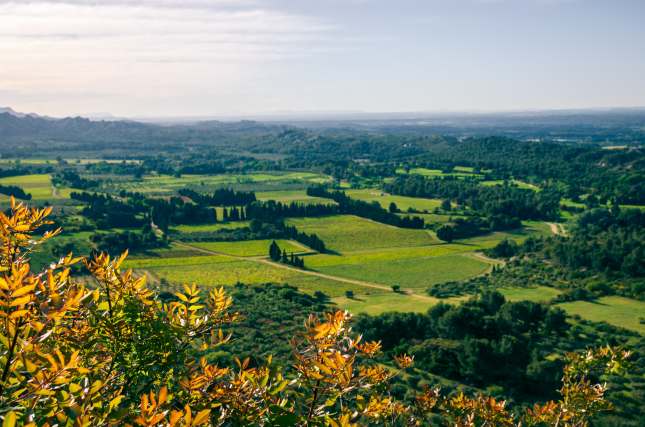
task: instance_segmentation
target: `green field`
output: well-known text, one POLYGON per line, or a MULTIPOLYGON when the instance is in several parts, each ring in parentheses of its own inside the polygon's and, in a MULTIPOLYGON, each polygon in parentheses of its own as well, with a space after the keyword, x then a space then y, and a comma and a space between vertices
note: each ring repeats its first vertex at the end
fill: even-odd
POLYGON ((308 196, 305 190, 284 190, 280 191, 261 191, 256 193, 256 198, 263 201, 268 200, 273 200, 284 203, 289 203, 296 202, 302 204, 336 204, 333 200, 324 198, 308 196))
POLYGON ((178 254, 176 258, 127 259, 125 267, 147 273, 153 282, 163 279, 174 285, 178 285, 186 283, 196 283, 203 286, 209 286, 232 285, 238 282, 250 284, 279 283, 287 283, 293 285, 306 292, 322 291, 331 297, 343 295, 347 290, 357 291, 363 289, 354 285, 305 274, 292 269, 282 268, 252 260, 241 260, 222 255, 202 256, 183 256, 178 254))
POLYGON ((233 229, 246 227, 249 225, 249 221, 235 221, 231 222, 211 224, 187 225, 177 225, 172 227, 171 232, 187 233, 191 233, 212 232, 224 229, 233 229))
POLYGON ((438 242, 431 234, 423 230, 404 229, 375 222, 362 218, 350 215, 340 215, 317 218, 293 218, 286 221, 291 225, 295 225, 300 231, 317 234, 326 244, 329 249, 342 253, 348 251, 366 250, 378 248, 415 246, 431 245, 438 242))
POLYGON ((426 289, 430 285, 447 281, 460 280, 475 276, 484 273, 490 268, 490 264, 472 257, 461 254, 432 257, 399 259, 382 262, 365 262, 361 264, 341 264, 316 268, 323 273, 365 281, 389 285, 399 285, 405 288, 420 290, 426 289))
POLYGON ((404 312, 413 312, 424 313, 431 307, 441 301, 430 297, 422 299, 414 298, 408 295, 391 292, 382 292, 384 293, 364 294, 358 294, 351 298, 344 296, 334 298, 332 301, 341 308, 348 310, 353 314, 366 313, 364 314, 377 315, 386 312, 391 312, 395 311, 404 312))
MULTIPOLYGON (((412 168, 409 170, 409 174, 421 175, 427 177, 451 176, 462 177, 469 177, 482 178, 484 175, 473 173, 473 168, 461 167, 454 167, 455 172, 450 172, 446 173, 441 170, 437 169, 419 168, 412 168)), ((405 169, 397 169, 396 173, 401 174, 406 174, 405 169)))
POLYGON ((496 290, 502 293, 507 300, 512 302, 525 300, 535 302, 548 302, 557 296, 562 292, 554 288, 542 286, 538 286, 534 287, 512 288, 500 288, 496 290))
POLYGON ((578 315, 584 319, 597 322, 605 322, 620 327, 635 331, 645 335, 645 302, 617 296, 609 296, 600 298, 595 302, 577 301, 559 304, 558 306, 565 310, 569 315, 578 315))
MULTIPOLYGON (((32 195, 32 200, 36 201, 68 199, 70 193, 74 190, 67 188, 56 188, 55 191, 49 174, 34 174, 30 175, 14 176, 10 177, 0 178, 0 185, 12 185, 20 187, 26 192, 32 195)), ((0 195, 0 200, 9 198, 4 195, 0 195)))
POLYGON ((281 184, 301 183, 304 187, 308 184, 330 182, 331 178, 325 175, 311 172, 267 172, 265 173, 235 174, 201 175, 183 175, 179 177, 168 175, 152 175, 146 176, 141 180, 130 180, 118 183, 118 188, 144 193, 161 194, 166 194, 174 192, 182 188, 189 187, 198 190, 207 191, 212 188, 243 185, 270 184, 277 187, 281 184))
MULTIPOLYGON (((32 195, 33 200, 53 199, 52 192, 51 176, 47 174, 35 174, 33 175, 28 175, 8 177, 0 179, 0 185, 12 185, 21 187, 26 192, 32 195)), ((8 197, 3 195, 4 199, 8 197)))
POLYGON ((376 189, 360 189, 356 190, 347 190, 346 194, 355 199, 370 202, 376 201, 385 209, 389 208, 390 203, 395 203, 400 210, 405 211, 411 208, 421 211, 431 211, 440 206, 441 204, 441 200, 410 197, 393 195, 388 194, 376 189))
MULTIPOLYGON (((539 187, 535 185, 522 181, 514 179, 508 181, 514 186, 521 189, 529 189, 535 191, 539 191, 539 187)), ((485 181, 481 181, 481 184, 485 186, 499 186, 504 185, 504 180, 487 180, 485 181)))
MULTIPOLYGON (((241 257, 247 257, 268 256, 269 248, 272 240, 251 240, 249 241, 223 242, 199 242, 191 243, 192 246, 214 252, 241 257)), ((292 252, 297 253, 309 250, 296 242, 286 240, 275 240, 280 248, 286 250, 288 254, 292 252)))

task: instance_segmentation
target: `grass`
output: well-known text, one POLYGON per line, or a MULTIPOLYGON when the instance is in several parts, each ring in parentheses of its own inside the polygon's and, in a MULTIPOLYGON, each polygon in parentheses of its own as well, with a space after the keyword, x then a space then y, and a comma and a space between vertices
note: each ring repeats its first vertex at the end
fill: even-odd
POLYGON ((354 314, 364 313, 371 315, 377 315, 386 312, 413 312, 424 313, 431 307, 441 301, 433 298, 423 299, 417 299, 405 294, 390 292, 389 293, 359 294, 352 298, 348 298, 345 296, 335 298, 331 301, 341 308, 349 311, 354 314))
POLYGON ((501 293, 502 293, 507 300, 512 302, 519 301, 547 302, 559 295, 562 292, 554 288, 542 286, 538 286, 534 287, 512 288, 502 288, 496 289, 501 293))
POLYGON ((319 290, 331 297, 343 295, 348 289, 357 292, 364 288, 354 285, 318 277, 253 261, 238 260, 225 256, 213 255, 215 256, 203 256, 170 258, 128 259, 125 266, 149 274, 153 281, 163 279, 172 284, 196 283, 203 286, 226 286, 241 282, 249 284, 280 283, 287 283, 297 287, 305 292, 312 293, 319 290))
MULTIPOLYGON (((535 191, 539 191, 541 189, 537 186, 520 180, 513 179, 509 182, 518 188, 523 189, 527 189, 535 191)), ((504 185, 505 180, 487 180, 480 183, 485 186, 499 186, 504 185)))
POLYGON ((287 221, 290 225, 295 225, 300 231, 317 234, 326 244, 329 249, 340 253, 359 250, 393 247, 422 246, 437 243, 436 239, 427 231, 421 230, 404 229, 386 225, 350 215, 340 215, 317 218, 294 218, 287 221))
POLYGON ((306 194, 306 190, 283 190, 279 191, 265 191, 257 192, 256 196, 258 200, 273 200, 284 203, 290 203, 295 202, 303 204, 336 204, 333 200, 322 198, 309 196, 306 194))
POLYGON ((132 180, 119 183, 119 189, 124 189, 146 193, 168 194, 185 187, 194 188, 198 190, 229 186, 261 184, 302 183, 302 184, 327 182, 332 179, 328 176, 312 172, 267 172, 265 173, 234 174, 200 175, 183 175, 179 177, 168 175, 149 175, 140 180, 132 180))
POLYGON ((571 315, 577 315, 584 319, 596 322, 605 322, 615 326, 635 331, 643 335, 645 335, 645 310, 645 302, 617 296, 610 296, 600 298, 595 302, 578 301, 559 304, 558 306, 566 311, 571 315))
POLYGON ((369 202, 376 201, 385 209, 389 208, 390 203, 395 203, 400 210, 405 211, 411 208, 421 211, 431 211, 440 206, 442 201, 440 200, 391 195, 383 192, 377 189, 359 189, 357 190, 347 190, 346 192, 351 198, 369 202))
MULTIPOLYGON (((463 167, 454 167, 454 172, 445 173, 441 170, 437 169, 417 168, 413 168, 409 170, 409 174, 413 174, 420 175, 427 177, 453 176, 458 177, 473 177, 480 178, 484 175, 473 173, 473 168, 463 167)), ((396 172, 399 174, 406 174, 405 170, 399 168, 396 172)))
POLYGON ((378 315, 387 312, 411 312, 424 313, 430 308, 440 302, 449 303, 458 303, 462 299, 456 298, 439 300, 431 297, 416 298, 407 294, 390 292, 376 293, 368 294, 358 294, 351 298, 344 296, 333 298, 331 301, 341 308, 348 310, 354 314, 362 313, 372 315, 378 315))
MULTIPOLYGON (((269 248, 272 240, 252 240, 248 241, 222 242, 195 242, 190 245, 211 251, 234 256, 247 257, 268 256, 269 248)), ((275 240, 280 248, 285 250, 289 253, 293 252, 296 253, 306 250, 300 245, 288 240, 275 240)))
POLYGON ((249 221, 236 221, 232 222, 211 224, 187 225, 181 225, 173 226, 171 230, 172 232, 187 233, 213 232, 224 229, 234 229, 246 227, 249 225, 249 221))
POLYGON ((424 289, 434 284, 449 281, 466 279, 484 273, 490 268, 489 264, 481 260, 460 254, 431 257, 398 259, 383 262, 375 261, 367 261, 361 264, 340 264, 321 267, 316 269, 322 272, 328 274, 388 285, 399 285, 405 288, 424 289))
MULTIPOLYGON (((12 185, 20 187, 26 192, 32 195, 32 200, 38 201, 64 199, 68 199, 72 189, 63 188, 57 190, 57 194, 54 198, 53 191, 53 187, 50 174, 33 174, 31 175, 14 176, 10 177, 0 178, 0 185, 12 185)), ((1 195, 0 200, 4 199, 8 201, 8 196, 1 195)))

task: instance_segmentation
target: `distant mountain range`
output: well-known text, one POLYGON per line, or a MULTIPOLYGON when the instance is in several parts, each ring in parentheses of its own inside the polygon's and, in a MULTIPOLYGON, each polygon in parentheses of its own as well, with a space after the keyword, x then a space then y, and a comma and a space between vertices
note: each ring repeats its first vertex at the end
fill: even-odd
POLYGON ((339 130, 350 132, 404 133, 410 135, 441 135, 461 137, 488 135, 508 136, 519 139, 546 139, 577 142, 598 142, 606 144, 643 144, 645 140, 645 108, 593 110, 571 110, 495 113, 418 113, 366 114, 350 113, 318 118, 304 115, 298 119, 290 118, 267 117, 261 121, 240 120, 236 122, 211 120, 192 122, 179 122, 151 123, 112 118, 108 120, 93 120, 81 117, 53 118, 30 113, 20 113, 8 107, 0 108, 0 148, 7 149, 13 144, 24 147, 28 144, 36 144, 40 147, 52 142, 71 143, 82 145, 113 143, 144 145, 159 143, 178 143, 223 145, 233 143, 235 137, 276 134, 290 128, 300 127, 322 132, 339 130))

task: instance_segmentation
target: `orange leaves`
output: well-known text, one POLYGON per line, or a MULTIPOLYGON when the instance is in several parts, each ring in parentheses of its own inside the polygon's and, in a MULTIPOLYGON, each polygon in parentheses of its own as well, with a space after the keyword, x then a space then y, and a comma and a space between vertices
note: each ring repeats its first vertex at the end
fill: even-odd
POLYGON ((32 234, 42 226, 53 224, 52 221, 46 219, 51 213, 52 208, 48 207, 43 209, 27 208, 23 203, 17 203, 13 197, 11 199, 11 215, 7 216, 4 212, 0 212, 0 257, 2 270, 8 270, 14 262, 24 263, 21 257, 22 252, 28 251, 59 233, 60 229, 46 232, 40 239, 33 239, 32 234))
POLYGON ((397 365, 402 369, 406 369, 412 366, 414 362, 414 358, 413 357, 406 354, 400 354, 402 355, 395 356, 394 359, 397 365))
POLYGON ((381 348, 381 342, 371 341, 373 342, 362 343, 364 344, 358 343, 356 344, 356 348, 367 357, 373 357, 380 352, 381 348))
POLYGON ((319 340, 332 339, 338 336, 345 331, 344 327, 351 318, 351 315, 346 311, 337 311, 334 313, 329 313, 325 314, 326 321, 320 323, 317 318, 313 316, 309 318, 307 326, 310 336, 315 340, 319 340))

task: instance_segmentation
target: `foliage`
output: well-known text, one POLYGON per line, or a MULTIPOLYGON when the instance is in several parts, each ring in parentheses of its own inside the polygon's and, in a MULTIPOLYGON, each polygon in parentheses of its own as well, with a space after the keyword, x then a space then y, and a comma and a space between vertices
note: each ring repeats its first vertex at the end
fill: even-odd
MULTIPOLYGON (((51 209, 29 209, 13 201, 11 215, 0 214, 1 263, 0 288, 0 409, 4 426, 99 425, 178 426, 217 425, 293 425, 416 424, 435 411, 446 425, 515 425, 522 420, 525 426, 556 422, 564 426, 586 426, 594 414, 607 408, 603 387, 591 381, 604 372, 617 372, 628 354, 607 348, 570 357, 563 379, 561 401, 538 406, 523 414, 514 414, 507 410, 504 402, 481 396, 471 398, 464 395, 441 397, 437 389, 428 389, 412 406, 397 401, 387 392, 387 384, 396 373, 374 360, 382 344, 363 340, 351 331, 349 314, 339 311, 322 317, 311 315, 303 332, 292 339, 294 376, 288 379, 269 360, 253 366, 248 359, 236 361, 234 366, 223 366, 202 356, 226 344, 232 335, 222 328, 230 328, 239 315, 231 311, 232 299, 221 289, 213 289, 204 297, 194 284, 163 300, 145 285, 145 279, 119 269, 127 254, 115 259, 103 253, 84 261, 99 286, 92 290, 70 277, 69 266, 79 261, 70 255, 39 272, 30 271, 29 254, 39 245, 57 234, 58 230, 46 232, 39 240, 33 236, 41 227, 48 226, 51 209)), ((399 370, 409 369, 414 359, 404 354, 394 357, 399 370)))

